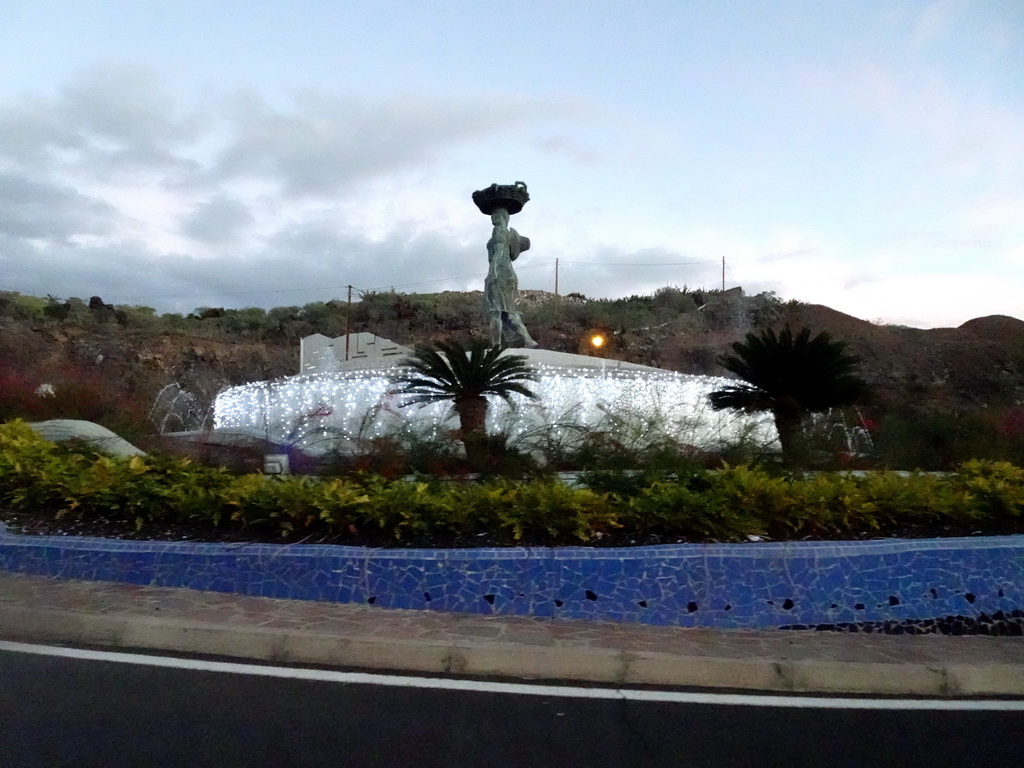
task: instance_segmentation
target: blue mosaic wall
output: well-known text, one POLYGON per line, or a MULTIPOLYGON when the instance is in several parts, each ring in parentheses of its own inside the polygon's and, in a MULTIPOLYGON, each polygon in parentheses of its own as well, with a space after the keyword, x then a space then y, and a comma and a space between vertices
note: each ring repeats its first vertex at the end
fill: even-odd
POLYGON ((240 545, 121 541, 68 537, 30 537, 0 532, 0 568, 16 572, 311 600, 369 603, 384 607, 494 614, 600 619, 668 625, 743 628, 974 616, 1024 609, 1024 536, 870 542, 820 542, 671 545, 622 549, 562 548, 558 549, 388 550, 316 545, 240 545))

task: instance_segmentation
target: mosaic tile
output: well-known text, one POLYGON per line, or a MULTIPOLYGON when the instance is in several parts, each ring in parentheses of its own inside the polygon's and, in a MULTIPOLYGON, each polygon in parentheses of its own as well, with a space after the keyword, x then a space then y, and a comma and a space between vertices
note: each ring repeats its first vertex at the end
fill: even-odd
POLYGON ((586 618, 698 627, 747 628, 808 626, 872 627, 957 617, 976 622, 1024 610, 1024 536, 983 537, 967 539, 676 545, 622 549, 542 548, 459 550, 389 550, 313 545, 234 544, 114 541, 93 538, 17 536, 0 531, 0 568, 17 572, 310 600, 363 603, 384 607, 562 618, 586 618))

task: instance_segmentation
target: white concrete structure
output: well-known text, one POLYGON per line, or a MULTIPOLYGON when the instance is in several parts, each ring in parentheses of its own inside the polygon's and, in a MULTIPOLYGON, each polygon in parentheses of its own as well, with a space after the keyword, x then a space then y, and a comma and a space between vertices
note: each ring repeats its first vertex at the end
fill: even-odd
MULTIPOLYGON (((497 399, 488 414, 488 430, 523 440, 583 437, 582 428, 608 433, 620 442, 636 445, 666 437, 684 445, 711 449, 743 438, 766 444, 775 439, 774 428, 768 416, 744 416, 711 410, 707 396, 710 391, 732 382, 723 378, 689 375, 630 363, 540 349, 513 349, 505 354, 524 355, 540 380, 530 387, 540 396, 535 401, 516 396, 512 407, 497 399)), ((403 397, 391 385, 390 377, 408 349, 368 334, 374 345, 361 341, 359 358, 351 355, 354 342, 350 338, 350 360, 332 359, 324 349, 337 349, 338 341, 322 337, 304 346, 302 375, 232 387, 219 392, 214 404, 214 428, 264 434, 270 442, 300 447, 313 452, 356 450, 362 440, 411 432, 427 435, 457 428, 457 420, 448 404, 404 407, 403 397)))
POLYGON ((89 443, 102 452, 112 456, 125 457, 147 455, 139 449, 110 430, 98 424, 86 420, 56 419, 40 422, 30 423, 29 426, 45 439, 52 442, 60 442, 70 440, 81 440, 89 443))
POLYGON ((303 338, 300 343, 300 374, 332 373, 342 370, 349 370, 375 366, 393 364, 398 359, 411 353, 411 349, 369 333, 363 332, 337 337, 332 339, 322 334, 315 334, 303 338))

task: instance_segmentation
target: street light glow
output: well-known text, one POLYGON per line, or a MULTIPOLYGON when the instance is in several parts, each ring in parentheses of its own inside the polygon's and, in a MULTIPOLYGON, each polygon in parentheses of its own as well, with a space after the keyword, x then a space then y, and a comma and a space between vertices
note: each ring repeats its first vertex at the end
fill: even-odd
POLYGON ((599 334, 595 334, 590 340, 593 347, 598 348, 602 347, 605 341, 603 336, 599 334))

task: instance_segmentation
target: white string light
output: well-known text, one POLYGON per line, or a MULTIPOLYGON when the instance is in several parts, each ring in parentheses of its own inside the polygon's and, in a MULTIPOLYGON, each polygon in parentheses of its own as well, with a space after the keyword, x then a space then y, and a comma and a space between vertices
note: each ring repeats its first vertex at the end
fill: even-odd
MULTIPOLYGON (((496 398, 488 412, 488 430, 517 437, 549 427, 558 438, 570 430, 589 429, 608 433, 620 440, 633 443, 661 435, 696 447, 715 447, 747 436, 766 444, 774 438, 774 427, 765 415, 745 416, 711 410, 707 393, 735 382, 721 378, 677 373, 623 369, 575 368, 533 365, 539 380, 530 385, 538 396, 535 401, 513 394, 511 406, 496 398)), ((393 435, 410 425, 422 433, 438 434, 459 426, 449 403, 403 407, 407 399, 393 387, 389 376, 395 368, 310 374, 232 387, 219 392, 214 404, 215 429, 257 432, 274 443, 295 445, 315 452, 343 448, 349 441, 393 435)))

